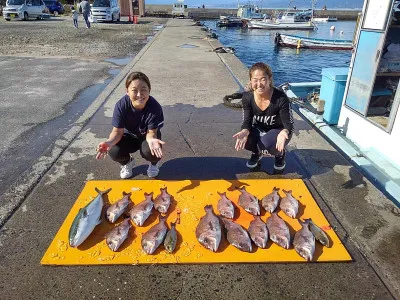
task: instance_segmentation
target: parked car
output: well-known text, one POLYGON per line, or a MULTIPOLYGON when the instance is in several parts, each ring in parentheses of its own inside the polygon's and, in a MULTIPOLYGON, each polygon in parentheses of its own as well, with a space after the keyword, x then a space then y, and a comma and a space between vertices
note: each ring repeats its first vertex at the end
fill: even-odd
POLYGON ((394 2, 393 11, 393 18, 394 24, 400 25, 400 1, 396 1, 394 2))
POLYGON ((44 0, 44 2, 46 6, 51 14, 63 14, 64 12, 64 8, 62 4, 58 1, 54 0, 44 0))
POLYGON ((104 21, 109 21, 113 22, 116 21, 120 21, 120 8, 118 4, 118 0, 94 0, 94 1, 91 7, 91 13, 89 17, 89 21, 91 22, 104 21))
POLYGON ((3 9, 3 16, 6 21, 9 21, 14 18, 25 20, 29 18, 33 18, 42 19, 43 17, 43 13, 46 8, 45 3, 41 0, 7 0, 6 5, 3 9))

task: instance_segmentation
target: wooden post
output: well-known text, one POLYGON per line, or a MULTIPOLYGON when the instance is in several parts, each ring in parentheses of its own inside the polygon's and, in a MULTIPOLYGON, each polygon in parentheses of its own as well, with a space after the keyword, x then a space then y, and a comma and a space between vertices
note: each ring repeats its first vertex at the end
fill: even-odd
POLYGON ((324 112, 325 100, 319 99, 317 103, 317 112, 321 114, 324 112))

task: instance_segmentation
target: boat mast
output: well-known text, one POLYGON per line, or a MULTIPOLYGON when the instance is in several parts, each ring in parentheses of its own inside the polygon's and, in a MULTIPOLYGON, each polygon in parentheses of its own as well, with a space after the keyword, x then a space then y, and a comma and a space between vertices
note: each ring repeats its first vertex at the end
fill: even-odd
POLYGON ((313 18, 314 8, 316 4, 317 0, 311 0, 312 4, 311 11, 311 17, 310 21, 312 21, 313 18))

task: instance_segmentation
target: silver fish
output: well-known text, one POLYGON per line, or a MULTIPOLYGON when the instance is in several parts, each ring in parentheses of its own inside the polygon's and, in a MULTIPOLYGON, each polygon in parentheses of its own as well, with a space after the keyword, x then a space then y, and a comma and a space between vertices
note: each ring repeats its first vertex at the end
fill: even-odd
POLYGON ((246 191, 246 190, 244 186, 241 188, 239 188, 241 194, 239 197, 239 205, 246 211, 253 215, 260 215, 260 208, 259 203, 257 198, 246 191))
POLYGON ((164 246, 167 252, 172 253, 175 249, 177 241, 177 239, 176 224, 171 222, 171 229, 168 231, 164 240, 164 246))
POLYGON ((196 237, 199 242, 206 248, 214 252, 217 252, 221 239, 222 232, 221 231, 221 226, 218 217, 214 214, 212 205, 207 205, 203 208, 206 212, 206 215, 201 218, 196 228, 196 237))
POLYGON ((299 255, 308 261, 311 261, 313 257, 315 249, 315 238, 311 231, 309 229, 309 221, 302 222, 301 220, 298 220, 302 227, 299 231, 296 232, 294 238, 293 242, 294 248, 299 255))
POLYGON ((295 198, 292 195, 292 191, 287 191, 283 190, 283 192, 287 195, 281 200, 280 205, 280 209, 287 215, 292 218, 296 218, 296 216, 298 212, 299 205, 299 201, 295 198))
POLYGON ((276 213, 272 213, 270 217, 267 219, 266 224, 270 235, 270 239, 275 243, 280 246, 286 249, 288 249, 290 245, 290 234, 289 229, 284 220, 281 219, 276 213))
POLYGON ((257 246, 261 248, 265 248, 268 241, 268 230, 266 225, 261 219, 259 216, 254 216, 254 220, 252 221, 251 222, 249 226, 248 231, 252 240, 257 246))
POLYGON ((226 193, 227 192, 220 193, 218 192, 221 198, 220 199, 218 202, 217 209, 220 215, 221 215, 226 218, 233 219, 234 217, 234 207, 232 201, 227 198, 226 193))
POLYGON ((278 192, 281 189, 274 187, 272 192, 264 197, 261 202, 262 206, 266 211, 271 213, 274 212, 278 205, 280 197, 278 192))
POLYGON ((160 214, 159 219, 159 223, 151 227, 147 232, 143 234, 141 242, 142 248, 147 254, 153 254, 155 251, 163 242, 168 229, 166 224, 165 222, 167 217, 165 216, 161 216, 160 214))
POLYGON ((154 208, 161 213, 166 214, 170 205, 171 201, 171 196, 167 191, 167 187, 163 188, 160 188, 161 193, 155 198, 154 203, 154 208))
POLYGON ((144 193, 145 197, 145 200, 139 203, 132 208, 129 213, 130 216, 135 225, 139 226, 143 226, 143 225, 146 220, 150 215, 152 211, 153 205, 152 196, 153 198, 153 192, 149 193, 144 193))
POLYGON ((114 223, 125 211, 128 207, 131 202, 129 196, 130 198, 131 193, 127 193, 123 192, 123 198, 122 198, 115 203, 110 206, 107 210, 107 219, 110 223, 114 223))
POLYGON ((227 238, 229 243, 235 247, 242 251, 248 252, 252 252, 252 247, 251 240, 247 231, 240 225, 228 219, 222 218, 224 225, 227 230, 227 238))
POLYGON ((328 237, 326 233, 311 220, 311 218, 304 221, 308 221, 309 228, 310 230, 313 234, 315 238, 319 242, 323 245, 329 248, 330 246, 330 242, 328 237))
POLYGON ((131 227, 130 219, 126 218, 125 220, 121 222, 118 226, 112 229, 106 236, 106 242, 109 248, 113 251, 117 251, 122 244, 126 239, 128 236, 129 230, 131 227))
POLYGON ((80 209, 73 222, 71 225, 69 232, 69 243, 71 247, 77 247, 84 242, 94 229, 101 221, 100 219, 104 203, 103 195, 107 194, 111 189, 111 188, 104 191, 101 191, 96 188, 95 189, 98 193, 97 197, 90 202, 84 207, 80 209))

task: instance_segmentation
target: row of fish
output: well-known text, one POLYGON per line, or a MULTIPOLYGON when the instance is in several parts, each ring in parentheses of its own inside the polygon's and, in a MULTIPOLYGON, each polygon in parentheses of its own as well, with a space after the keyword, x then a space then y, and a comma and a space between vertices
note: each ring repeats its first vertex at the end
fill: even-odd
MULTIPOLYGON (((135 204, 129 212, 129 214, 132 220, 137 226, 142 226, 146 220, 151 214, 153 207, 159 212, 163 214, 166 214, 171 203, 171 195, 167 191, 167 187, 164 188, 160 188, 160 193, 153 201, 153 192, 149 193, 144 193, 145 197, 145 200, 136 205, 135 204)), ((122 198, 110 206, 107 210, 107 219, 110 223, 114 223, 128 208, 128 206, 132 203, 129 197, 130 197, 131 193, 127 193, 123 192, 123 198, 122 198)))
MULTIPOLYGON (((248 230, 222 215, 219 217, 214 213, 212 205, 208 205, 204 207, 206 213, 200 220, 196 228, 196 237, 200 244, 213 252, 217 252, 219 247, 222 236, 222 229, 220 219, 227 232, 226 236, 229 243, 240 250, 247 252, 252 252, 252 240, 257 247, 265 248, 269 238, 278 245, 288 250, 291 243, 291 238, 289 228, 283 219, 281 219, 274 211, 264 224, 259 216, 254 216, 254 220, 250 224, 248 230)), ((325 246, 329 246, 329 240, 324 231, 314 224, 310 218, 303 222, 299 220, 302 227, 295 235, 293 241, 294 248, 299 255, 308 261, 312 260, 315 249, 315 239, 325 246)))
MULTIPOLYGON (((244 186, 238 189, 241 193, 238 203, 244 210, 255 216, 260 216, 260 207, 259 200, 253 195, 246 191, 244 186)), ((280 209, 287 215, 292 218, 296 218, 298 212, 299 206, 299 201, 292 195, 292 191, 288 191, 282 190, 287 195, 281 199, 280 204, 280 209)), ((234 219, 234 206, 231 200, 228 199, 225 192, 223 193, 218 193, 220 196, 217 207, 218 212, 224 217, 230 219, 234 219)), ((271 213, 275 211, 279 203, 280 197, 278 193, 280 189, 274 187, 272 192, 262 198, 261 203, 262 206, 266 211, 271 213)))
MULTIPOLYGON (((142 226, 152 212, 153 207, 159 212, 164 214, 168 211, 171 201, 171 196, 167 191, 167 187, 160 189, 161 193, 153 200, 153 193, 145 193, 145 200, 138 204, 133 206, 129 213, 129 218, 127 218, 106 235, 106 242, 109 248, 113 251, 117 251, 128 236, 131 226, 130 219, 136 226, 142 226)), ((90 235, 98 224, 101 223, 101 215, 104 204, 104 195, 108 193, 111 189, 101 191, 96 188, 98 193, 97 197, 90 202, 84 207, 80 209, 73 222, 70 228, 69 235, 69 243, 71 247, 77 247, 85 241, 90 235)), ((171 222, 171 228, 169 231, 165 221, 166 217, 160 216, 159 223, 150 228, 142 237, 142 248, 146 253, 151 254, 158 248, 163 241, 165 241, 164 245, 167 251, 171 252, 174 251, 176 243, 176 233, 175 224, 171 222)), ((108 208, 106 214, 107 220, 111 223, 115 223, 118 218, 127 210, 129 205, 132 203, 129 197, 131 193, 123 193, 123 197, 108 208)))
MULTIPOLYGON (((159 216, 159 222, 153 226, 145 233, 142 236, 141 242, 142 248, 147 254, 153 254, 158 247, 163 243, 165 248, 167 252, 171 253, 175 250, 177 239, 177 234, 175 226, 175 223, 171 223, 171 229, 168 230, 166 223, 166 216, 159 216)), ((126 218, 123 222, 112 230, 106 235, 106 242, 109 248, 113 251, 117 251, 126 239, 128 236, 129 229, 131 228, 130 218, 126 218)))

